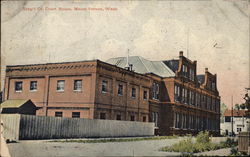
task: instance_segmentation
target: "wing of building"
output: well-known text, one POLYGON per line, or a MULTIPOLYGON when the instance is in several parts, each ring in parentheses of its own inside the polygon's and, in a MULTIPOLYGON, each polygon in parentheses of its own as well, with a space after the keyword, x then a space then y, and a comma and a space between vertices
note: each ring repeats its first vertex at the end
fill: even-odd
POLYGON ((240 132, 247 132, 247 125, 249 122, 249 118, 246 114, 247 110, 230 110, 226 109, 223 116, 224 118, 221 124, 221 132, 226 135, 240 134, 238 133, 240 132))
POLYGON ((183 134, 196 134, 202 130, 208 130, 215 135, 219 135, 220 125, 220 97, 216 85, 217 78, 206 69, 203 75, 196 75, 196 61, 192 61, 183 56, 183 52, 180 52, 179 59, 158 61, 150 61, 139 56, 111 58, 105 62, 97 60, 87 61, 28 65, 7 66, 4 96, 5 100, 14 99, 31 99, 38 108, 37 115, 97 119, 125 120, 132 121, 155 122, 156 130, 156 134, 164 135, 183 134))

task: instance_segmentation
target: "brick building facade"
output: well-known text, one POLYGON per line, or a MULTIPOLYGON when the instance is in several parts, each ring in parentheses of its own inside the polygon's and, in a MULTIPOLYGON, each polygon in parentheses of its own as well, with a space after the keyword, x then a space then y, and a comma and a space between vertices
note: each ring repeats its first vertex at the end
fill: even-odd
POLYGON ((155 122, 157 130, 159 135, 183 134, 190 133, 195 134, 201 130, 209 130, 214 134, 219 134, 220 101, 220 97, 216 87, 216 76, 206 70, 205 75, 196 75, 196 61, 193 62, 183 56, 183 52, 180 52, 179 60, 155 61, 149 61, 141 57, 122 57, 109 59, 106 63, 98 60, 74 62, 25 65, 7 66, 6 70, 5 89, 4 94, 5 100, 12 99, 31 99, 38 108, 36 115, 97 119, 123 120, 149 122, 155 122))

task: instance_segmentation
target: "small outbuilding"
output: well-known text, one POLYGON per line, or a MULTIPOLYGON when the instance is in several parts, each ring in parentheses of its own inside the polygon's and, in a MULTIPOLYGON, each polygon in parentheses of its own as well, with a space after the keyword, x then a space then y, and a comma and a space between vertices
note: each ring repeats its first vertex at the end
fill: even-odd
POLYGON ((18 99, 14 99, 16 100, 7 100, 2 103, 1 104, 1 108, 0 112, 3 114, 21 114, 36 115, 36 109, 37 109, 33 102, 30 100, 18 99))

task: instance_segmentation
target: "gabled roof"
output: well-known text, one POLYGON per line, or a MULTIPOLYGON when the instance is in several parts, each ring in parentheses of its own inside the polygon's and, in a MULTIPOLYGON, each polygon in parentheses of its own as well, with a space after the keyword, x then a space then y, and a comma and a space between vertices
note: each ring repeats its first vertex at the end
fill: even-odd
POLYGON ((25 99, 26 100, 22 99, 16 99, 14 100, 7 100, 2 103, 1 104, 1 108, 19 108, 20 107, 27 102, 31 100, 25 99))
POLYGON ((197 79, 199 83, 203 84, 205 81, 205 75, 197 75, 197 79))
MULTIPOLYGON (((131 64, 133 65, 133 69, 135 72, 143 74, 148 73, 153 73, 162 77, 171 77, 175 76, 175 73, 166 65, 161 61, 150 61, 139 56, 130 56, 129 59, 129 64, 131 64)), ((127 57, 119 57, 117 58, 111 58, 106 61, 107 63, 115 65, 122 68, 125 68, 127 61, 127 57)))
MULTIPOLYGON (((235 117, 239 117, 246 116, 246 111, 244 110, 233 110, 233 116, 235 117)), ((225 110, 224 115, 225 116, 231 117, 232 115, 232 110, 225 110)))

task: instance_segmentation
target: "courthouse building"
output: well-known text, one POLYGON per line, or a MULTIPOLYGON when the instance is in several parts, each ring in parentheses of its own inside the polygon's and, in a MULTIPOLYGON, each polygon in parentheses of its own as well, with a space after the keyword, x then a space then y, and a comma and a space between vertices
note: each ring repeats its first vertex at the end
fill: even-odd
POLYGON ((5 100, 22 99, 30 99, 37 107, 36 115, 49 116, 97 119, 124 120, 130 121, 155 122, 157 133, 161 135, 184 134, 195 134, 202 130, 208 130, 215 135, 219 135, 220 125, 220 97, 216 85, 217 78, 206 69, 204 75, 197 75, 196 70, 197 66, 196 61, 192 61, 183 56, 182 50, 179 55, 179 59, 174 60, 154 61, 150 61, 138 56, 112 58, 104 62, 99 60, 72 62, 27 65, 7 66, 6 71, 5 87, 4 96, 5 100))

